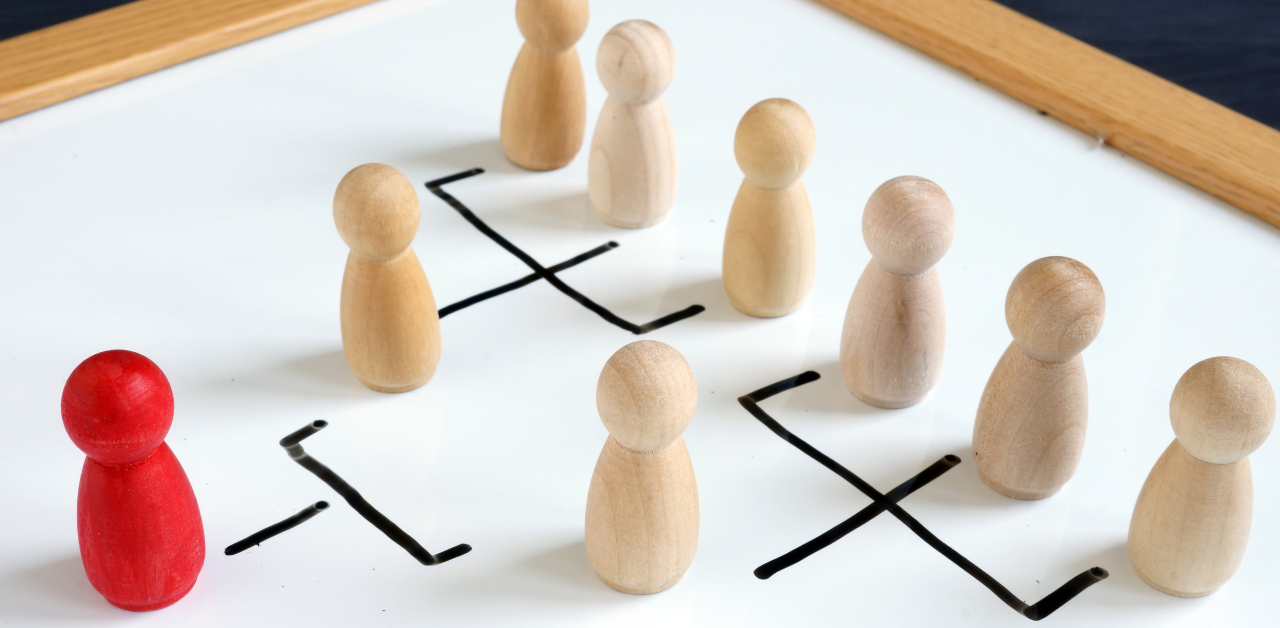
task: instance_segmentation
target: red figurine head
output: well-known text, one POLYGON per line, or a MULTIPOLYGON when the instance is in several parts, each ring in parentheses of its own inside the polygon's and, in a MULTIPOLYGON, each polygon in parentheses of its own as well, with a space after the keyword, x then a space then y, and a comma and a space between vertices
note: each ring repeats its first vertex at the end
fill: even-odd
POLYGON ((93 355, 77 366, 68 379, 62 395, 61 410, 65 428, 76 446, 97 462, 108 465, 126 465, 143 460, 162 443, 171 425, 174 409, 173 395, 167 378, 155 363, 140 354, 125 350, 112 350, 93 355))

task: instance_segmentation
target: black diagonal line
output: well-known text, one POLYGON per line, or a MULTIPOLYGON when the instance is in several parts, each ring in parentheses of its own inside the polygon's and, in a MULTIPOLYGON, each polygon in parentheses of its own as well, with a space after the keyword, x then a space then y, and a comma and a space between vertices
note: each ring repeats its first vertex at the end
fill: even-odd
POLYGON ((565 294, 610 323, 638 335, 643 334, 701 313, 705 308, 700 305, 694 305, 675 313, 667 315, 643 325, 637 325, 619 317, 561 281, 555 274, 544 267, 533 258, 491 228, 457 199, 443 190, 441 186, 480 174, 484 172, 480 167, 474 169, 427 182, 426 188, 451 206, 476 228, 523 262, 539 276, 565 294))
POLYGON ((238 554, 246 550, 297 526, 327 509, 330 505, 324 501, 318 501, 299 512, 283 520, 249 536, 225 548, 224 554, 229 556, 238 554))
MULTIPOLYGON (((518 280, 473 296, 440 309, 438 313, 438 318, 443 318, 459 310, 533 283, 541 278, 539 274, 533 273, 518 280)), ((549 272, 556 273, 572 267, 618 247, 618 243, 611 241, 603 245, 547 269, 549 272)))
POLYGON ((359 514, 424 565, 437 565, 467 553, 473 549, 468 544, 461 544, 437 554, 431 554, 410 536, 372 506, 351 486, 329 468, 307 454, 301 446, 301 441, 327 426, 327 421, 317 420, 281 440, 280 444, 294 461, 318 477, 343 497, 359 514))
MULTIPOLYGON (((776 559, 769 561, 755 570, 754 575, 760 579, 766 579, 829 546, 885 511, 884 507, 878 502, 873 502, 848 519, 819 536, 776 559)), ((892 490, 886 497, 895 503, 942 475, 960 462, 959 458, 953 455, 948 455, 892 490)))
POLYGON ((787 430, 758 406, 757 399, 762 399, 816 380, 820 377, 816 372, 809 371, 798 376, 782 381, 739 398, 740 404, 763 424, 780 437, 843 478, 898 519, 920 538, 984 585, 1009 606, 1030 619, 1037 620, 1044 618, 1086 589, 1109 576, 1105 569, 1094 567, 1076 576, 1034 605, 1028 605, 987 573, 939 539, 897 504, 879 492, 853 473, 787 430))

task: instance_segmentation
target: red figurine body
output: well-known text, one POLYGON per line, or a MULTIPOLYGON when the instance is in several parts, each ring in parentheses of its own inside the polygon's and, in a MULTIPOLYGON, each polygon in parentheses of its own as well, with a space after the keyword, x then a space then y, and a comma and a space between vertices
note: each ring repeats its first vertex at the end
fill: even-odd
POLYGON ((163 371, 146 357, 130 351, 113 350, 97 354, 83 361, 72 373, 64 388, 61 405, 64 426, 73 441, 87 456, 82 470, 77 509, 79 544, 86 573, 94 588, 115 606, 132 611, 156 610, 173 604, 192 589, 206 556, 203 526, 193 490, 181 466, 164 441, 173 417, 173 394, 163 371))

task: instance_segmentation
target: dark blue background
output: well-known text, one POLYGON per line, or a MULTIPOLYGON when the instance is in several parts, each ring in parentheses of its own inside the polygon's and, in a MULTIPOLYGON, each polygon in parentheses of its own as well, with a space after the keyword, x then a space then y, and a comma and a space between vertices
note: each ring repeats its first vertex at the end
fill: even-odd
MULTIPOLYGON (((1280 0, 999 0, 1005 5, 1273 127, 1280 128, 1280 0)), ((0 40, 121 4, 121 0, 0 0, 0 40)))

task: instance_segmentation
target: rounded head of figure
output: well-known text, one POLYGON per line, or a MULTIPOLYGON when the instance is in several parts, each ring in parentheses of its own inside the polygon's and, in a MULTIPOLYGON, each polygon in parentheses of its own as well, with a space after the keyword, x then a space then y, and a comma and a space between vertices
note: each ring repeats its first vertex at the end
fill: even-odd
POLYGON ((601 40, 596 59, 596 67, 600 80, 611 97, 628 105, 638 105, 650 102, 660 97, 672 80, 675 68, 675 53, 673 45, 666 33, 655 24, 642 20, 629 20, 614 26, 601 40))
POLYGON ((626 345, 613 354, 604 367, 598 380, 596 402, 601 419, 608 431, 623 446, 634 451, 652 451, 664 448, 680 436, 692 418, 696 407, 697 395, 695 376, 685 358, 671 346, 658 341, 644 340, 626 345))
POLYGON ((589 15, 588 0, 516 0, 516 20, 519 29, 528 44, 546 54, 555 54, 565 51, 574 46, 584 33, 587 27, 589 15))
POLYGON ((341 237, 356 255, 370 260, 386 260, 397 256, 410 246, 419 226, 420 212, 418 197, 412 184, 396 169, 386 165, 372 163, 359 166, 348 172, 339 183, 333 202, 334 221, 341 237))
POLYGON ((815 151, 815 133, 812 121, 806 111, 795 102, 780 97, 759 102, 746 112, 737 127, 734 144, 735 157, 747 180, 758 187, 774 189, 786 188, 800 178, 810 165, 815 151))
POLYGON ((943 190, 930 180, 914 176, 901 176, 885 182, 874 191, 864 209, 862 224, 863 237, 873 257, 880 266, 891 273, 910 275, 922 273, 935 265, 949 249, 955 233, 955 218, 952 204, 943 190))
POLYGON ((1105 313, 1105 296, 1099 280, 1087 266, 1073 259, 1065 257, 1046 257, 1030 263, 1020 271, 1013 281, 1006 298, 1005 311, 1008 327, 1019 347, 1030 357, 1047 362, 1061 362, 1076 356, 1093 341, 1101 330, 1105 313))
POLYGON ((1170 418, 1176 437, 1187 452, 1198 459, 1215 464, 1228 464, 1244 458, 1261 446, 1271 431, 1276 411, 1276 402, 1273 390, 1264 374, 1247 361, 1231 357, 1216 357, 1201 361, 1186 371, 1176 384, 1170 403, 1170 418))
POLYGON ((173 394, 167 378, 155 363, 140 354, 125 350, 110 350, 91 356, 76 367, 66 381, 61 400, 61 411, 65 428, 75 445, 91 458, 105 465, 120 466, 142 461, 162 444, 171 424, 174 410, 173 394))

